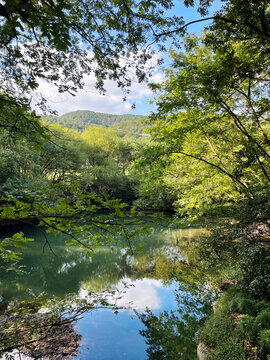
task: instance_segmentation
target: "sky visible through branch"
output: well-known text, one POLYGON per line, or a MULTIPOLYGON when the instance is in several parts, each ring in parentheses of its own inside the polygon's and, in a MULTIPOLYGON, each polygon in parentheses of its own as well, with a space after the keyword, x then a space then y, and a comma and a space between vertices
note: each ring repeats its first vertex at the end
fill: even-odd
MULTIPOLYGON (((68 93, 59 93, 55 87, 46 83, 41 83, 38 90, 48 100, 48 105, 60 115, 73 111, 80 110, 87 110, 106 113, 117 114, 124 114, 128 113, 133 114, 146 115, 155 109, 154 104, 149 104, 149 100, 154 97, 151 91, 147 86, 147 84, 134 81, 130 89, 130 93, 126 97, 126 101, 122 101, 125 96, 122 90, 118 88, 114 82, 109 80, 105 82, 107 93, 104 95, 100 94, 94 87, 94 77, 88 76, 85 79, 85 85, 83 89, 78 91, 74 97, 68 93), (135 104, 135 109, 131 109, 133 104, 135 104)), ((186 23, 202 18, 195 8, 186 8, 183 4, 183 0, 175 0, 175 8, 168 12, 168 15, 172 15, 183 16, 186 23)), ((204 27, 211 23, 209 21, 205 21, 193 24, 188 27, 188 31, 199 35, 202 31, 204 27)), ((157 66, 155 71, 150 81, 155 82, 160 82, 163 77, 161 68, 157 66)), ((213 4, 209 10, 209 14, 206 17, 213 15, 221 6, 220 0, 214 0, 213 4)), ((171 61, 166 54, 162 54, 164 61, 163 67, 169 67, 171 61)), ((159 56, 157 53, 157 57, 152 61, 156 61, 159 56)))

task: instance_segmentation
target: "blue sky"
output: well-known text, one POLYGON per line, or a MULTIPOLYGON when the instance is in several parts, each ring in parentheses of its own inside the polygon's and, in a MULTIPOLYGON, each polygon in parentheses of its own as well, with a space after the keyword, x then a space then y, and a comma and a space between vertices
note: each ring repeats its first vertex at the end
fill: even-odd
MULTIPOLYGON (((107 94, 104 96, 98 93, 94 86, 94 79, 90 76, 85 78, 86 87, 79 91, 75 97, 68 94, 59 94, 54 87, 44 82, 40 84, 40 91, 48 100, 48 104, 54 109, 58 111, 59 115, 72 111, 81 110, 88 110, 107 113, 118 114, 123 114, 127 113, 145 115, 154 110, 154 105, 148 103, 148 100, 153 97, 152 92, 148 89, 146 84, 139 84, 134 82, 130 88, 131 92, 127 97, 127 101, 123 102, 124 93, 110 80, 106 84, 107 94), (136 106, 135 110, 130 109, 134 102, 136 106)), ((171 15, 183 16, 186 22, 193 21, 202 17, 198 14, 195 8, 186 8, 183 4, 183 0, 175 0, 175 7, 170 12, 171 15)), ((189 26, 188 30, 199 35, 203 28, 210 22, 201 22, 189 26)), ((214 0, 208 16, 210 16, 222 6, 220 0, 214 0)), ((153 76, 152 80, 158 82, 162 80, 162 70, 157 68, 153 76)), ((169 66, 171 60, 164 53, 165 57, 165 62, 163 66, 169 66)))
MULTIPOLYGON (((172 15, 183 16, 186 23, 202 18, 196 10, 195 8, 186 8, 183 4, 183 0, 175 0, 175 6, 172 11, 171 10, 172 15)), ((138 114, 147 115, 148 112, 152 111, 156 108, 153 104, 149 104, 148 101, 154 97, 152 96, 144 96, 143 98, 136 102, 136 108, 128 113, 134 114, 138 114)), ((188 31, 196 34, 197 35, 201 34, 205 26, 209 25, 212 22, 208 21, 196 23, 189 26, 188 31)), ((221 6, 221 2, 218 0, 214 0, 212 5, 210 9, 209 8, 209 13, 206 17, 213 15, 215 11, 219 10, 221 6)), ((165 59, 163 67, 170 66, 170 58, 165 53, 165 59)), ((157 69, 157 72, 163 70, 157 69)))

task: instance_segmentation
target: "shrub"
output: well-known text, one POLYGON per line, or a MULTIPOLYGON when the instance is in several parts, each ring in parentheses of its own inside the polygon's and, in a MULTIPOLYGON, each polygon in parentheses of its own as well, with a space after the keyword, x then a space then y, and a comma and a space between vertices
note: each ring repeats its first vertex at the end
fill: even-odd
POLYGON ((227 339, 217 345, 213 353, 212 358, 211 360, 246 360, 246 358, 243 343, 238 342, 235 340, 229 339, 227 339))
POLYGON ((198 334, 198 340, 213 348, 213 352, 211 360, 244 360, 245 358, 243 342, 239 342, 237 337, 234 331, 234 323, 227 312, 223 308, 218 310, 213 314, 212 314, 198 334))
POLYGON ((232 312, 237 312, 241 314, 255 315, 257 311, 256 304, 248 295, 248 294, 243 293, 239 293, 230 301, 228 305, 228 309, 232 312))
POLYGON ((216 310, 205 323, 204 327, 199 331, 198 339, 213 349, 211 360, 239 360, 246 359, 245 354, 244 341, 247 339, 253 348, 257 348, 261 360, 270 360, 268 357, 270 350, 270 312, 269 303, 265 301, 258 301, 254 299, 247 293, 239 291, 239 287, 235 286, 217 301, 216 310), (232 319, 231 313, 239 313, 239 322, 232 319))
POLYGON ((237 330, 238 334, 241 339, 246 339, 253 345, 256 343, 257 335, 255 324, 255 318, 251 316, 247 315, 244 315, 241 319, 238 325, 237 330))
POLYGON ((270 329, 268 329, 260 332, 259 339, 260 350, 263 356, 266 356, 267 360, 270 359, 270 329))
POLYGON ((243 255, 241 260, 238 265, 238 272, 240 280, 239 284, 242 290, 246 291, 254 298, 258 300, 263 300, 270 301, 270 247, 256 245, 251 247, 249 246, 242 250, 243 255))

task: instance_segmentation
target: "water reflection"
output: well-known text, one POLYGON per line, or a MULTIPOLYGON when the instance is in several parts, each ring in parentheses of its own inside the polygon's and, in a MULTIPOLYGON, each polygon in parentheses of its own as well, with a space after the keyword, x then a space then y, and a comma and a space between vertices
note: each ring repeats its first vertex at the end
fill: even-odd
MULTIPOLYGON (((89 311, 77 324, 78 333, 82 334, 82 342, 78 359, 113 360, 127 359, 131 360, 156 359, 173 359, 194 360, 194 336, 197 324, 202 317, 195 316, 195 322, 180 311, 182 302, 178 294, 186 294, 191 295, 187 289, 179 291, 179 284, 186 283, 189 288, 194 290, 202 287, 205 282, 204 276, 195 265, 196 261, 196 255, 193 244, 196 238, 205 233, 203 229, 173 230, 158 228, 153 228, 152 234, 143 238, 141 234, 134 245, 144 243, 143 251, 132 256, 128 255, 123 257, 124 239, 115 239, 120 246, 105 246, 98 248, 92 259, 88 257, 76 247, 69 248, 65 246, 66 238, 62 236, 55 237, 48 235, 56 257, 48 249, 42 254, 43 237, 36 231, 30 228, 26 229, 27 236, 37 239, 24 254, 22 264, 26 273, 22 274, 0 270, 0 294, 2 301, 0 305, 28 299, 52 299, 56 297, 63 298, 68 295, 74 302, 85 297, 90 292, 99 293, 107 289, 117 288, 122 294, 117 303, 120 306, 129 306, 129 310, 121 311, 116 315, 108 310, 89 311), (137 310, 137 316, 132 316, 131 307, 137 310), (173 356, 173 348, 177 349, 173 356), (129 286, 123 285, 123 281, 129 286), (150 309, 145 313, 146 308, 150 309)), ((195 314, 196 310, 191 310, 189 314, 195 314)), ((195 303, 201 303, 196 298, 195 303)))
POLYGON ((197 351, 195 337, 198 330, 211 310, 211 296, 202 297, 200 294, 194 295, 186 291, 176 289, 177 308, 173 310, 166 310, 158 314, 149 309, 142 313, 137 312, 138 317, 142 322, 145 328, 139 332, 145 339, 145 341, 148 346, 146 350, 148 360, 173 360, 177 359, 182 360, 192 360, 197 359, 196 355, 197 351))
POLYGON ((130 304, 133 309, 142 310, 147 307, 156 310, 161 309, 162 305, 161 297, 158 291, 163 288, 162 281, 153 279, 146 279, 148 278, 132 281, 131 283, 131 279, 126 278, 128 279, 124 279, 127 284, 133 284, 123 295, 121 299, 119 299, 118 304, 121 305, 126 306, 126 304, 130 304))
MULTIPOLYGON (((36 229, 26 228, 26 236, 35 237, 35 241, 23 255, 23 259, 21 263, 24 267, 24 273, 6 272, 4 268, 0 268, 0 295, 4 302, 29 299, 43 294, 45 298, 56 296, 62 296, 68 293, 77 294, 81 287, 97 292, 117 283, 124 277, 128 277, 134 280, 145 277, 164 280, 176 277, 181 273, 189 271, 182 261, 184 257, 185 263, 192 264, 194 255, 190 242, 203 233, 203 229, 195 229, 171 231, 155 228, 150 236, 139 236, 134 245, 144 242, 143 252, 139 253, 134 256, 122 256, 121 250, 125 240, 120 238, 116 240, 119 246, 104 246, 99 248, 91 259, 77 247, 68 248, 64 245, 68 238, 62 235, 55 237, 49 234, 49 239, 54 250, 55 256, 47 249, 43 254, 42 249, 44 238, 36 229)), ((192 277, 196 276, 194 270, 192 277)))
POLYGON ((143 313, 146 307, 151 308, 156 314, 161 313, 163 309, 172 309, 176 310, 177 306, 175 299, 174 292, 177 286, 176 281, 170 285, 164 286, 161 280, 151 279, 146 278, 133 281, 129 278, 124 278, 124 285, 121 281, 116 286, 119 291, 124 290, 121 298, 117 303, 124 306, 130 306, 130 309, 119 311, 117 315, 107 310, 99 311, 93 311, 87 314, 77 324, 79 332, 83 334, 82 345, 80 350, 80 354, 76 359, 81 359, 120 360, 128 359, 133 360, 141 360, 146 359, 146 352, 147 346, 144 339, 139 334, 143 327, 140 319, 135 314, 133 310, 135 308, 138 313, 143 313))

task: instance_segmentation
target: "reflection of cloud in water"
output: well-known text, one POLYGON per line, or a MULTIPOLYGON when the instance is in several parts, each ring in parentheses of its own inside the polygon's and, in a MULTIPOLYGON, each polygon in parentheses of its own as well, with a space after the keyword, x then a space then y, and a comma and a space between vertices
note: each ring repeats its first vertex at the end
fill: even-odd
MULTIPOLYGON (((118 306, 129 307, 139 310, 145 309, 147 307, 152 310, 156 310, 160 309, 162 305, 160 297, 158 293, 158 289, 163 288, 163 284, 160 280, 150 279, 141 279, 133 281, 128 278, 123 278, 112 291, 116 289, 116 292, 114 296, 110 296, 110 291, 108 291, 107 299, 110 303, 115 304, 118 306)), ((77 296, 81 299, 87 298, 90 299, 88 290, 84 288, 81 288, 77 296)))
POLYGON ((63 263, 59 269, 57 270, 57 274, 65 273, 69 271, 68 270, 75 267, 76 266, 76 262, 74 261, 69 262, 71 263, 63 263))
MULTIPOLYGON (((129 286, 132 285, 132 286, 125 289, 121 299, 117 300, 117 305, 122 306, 127 306, 130 304, 132 308, 139 310, 147 307, 152 310, 156 310, 161 308, 161 300, 158 293, 158 289, 163 287, 161 280, 150 279, 144 278, 146 279, 141 279, 133 281, 127 278, 122 280, 129 286)), ((117 287, 120 291, 124 288, 123 284, 119 283, 117 287)))

